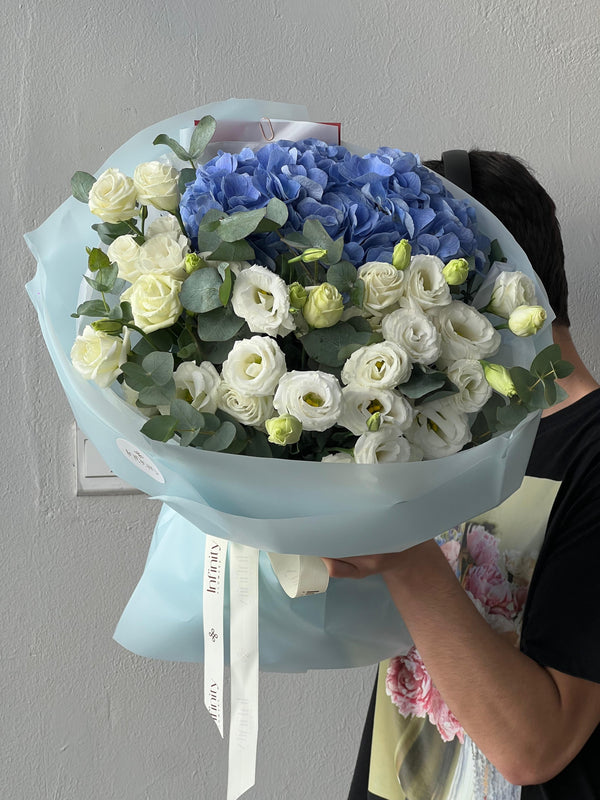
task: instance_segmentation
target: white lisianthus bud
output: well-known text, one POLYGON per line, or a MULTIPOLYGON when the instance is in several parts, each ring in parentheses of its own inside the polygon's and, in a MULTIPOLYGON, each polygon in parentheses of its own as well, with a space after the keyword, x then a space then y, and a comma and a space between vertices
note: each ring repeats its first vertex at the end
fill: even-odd
POLYGON ((382 319, 381 332, 386 340, 394 342, 403 348, 412 362, 424 364, 433 364, 439 356, 441 347, 441 339, 440 334, 431 318, 427 315, 417 306, 413 305, 393 311, 382 319))
POLYGON ((137 212, 136 205, 137 197, 133 180, 115 168, 109 168, 95 181, 89 193, 88 203, 90 211, 105 222, 115 223, 130 219, 136 216, 137 212))
POLYGON ((299 419, 304 429, 309 430, 324 431, 336 424, 341 412, 342 395, 341 388, 335 376, 319 371, 291 371, 281 378, 273 400, 275 408, 280 415, 291 414, 299 419))
POLYGON ((140 274, 161 272, 166 273, 179 280, 183 280, 187 274, 185 267, 185 258, 189 251, 189 240, 181 234, 177 239, 167 233, 161 233, 147 239, 140 248, 138 260, 140 274))
POLYGON ((121 372, 121 365, 126 361, 129 350, 129 332, 127 328, 123 327, 123 338, 100 331, 94 330, 89 324, 76 339, 71 350, 71 360, 75 369, 87 380, 92 380, 103 388, 110 386, 121 372))
POLYGON ((268 336, 254 336, 236 341, 222 367, 222 377, 229 385, 241 393, 259 396, 272 396, 279 380, 286 372, 285 356, 276 341, 268 336))
POLYGON ((411 460, 411 446, 406 438, 386 426, 382 426, 378 431, 365 433, 358 438, 354 448, 355 463, 364 464, 407 462, 411 460))
POLYGON ((353 455, 349 453, 345 452, 338 452, 336 453, 332 453, 322 458, 321 461, 323 463, 355 463, 353 455))
POLYGON ((436 459, 459 452, 471 439, 468 419, 467 415, 460 411, 446 399, 435 402, 425 403, 417 409, 413 425, 406 432, 407 439, 422 451, 424 460, 436 459))
POLYGON ((389 389, 375 388, 368 388, 352 385, 342 388, 342 394, 343 398, 341 412, 337 423, 346 428, 356 435, 360 435, 369 431, 369 421, 375 414, 379 414, 380 427, 393 427, 399 433, 407 429, 412 422, 414 414, 412 407, 402 395, 395 391, 389 389))
POLYGON ((242 424, 254 427, 262 428, 267 419, 273 415, 273 406, 272 397, 246 395, 236 390, 222 379, 217 390, 217 406, 242 424))
POLYGON ((300 421, 292 415, 287 414, 266 420, 265 427, 268 434, 268 440, 277 445, 284 446, 290 444, 298 443, 302 433, 302 425, 300 421))
POLYGON ((437 363, 442 368, 461 358, 480 359, 493 354, 498 350, 501 342, 500 334, 485 316, 472 307, 456 300, 449 305, 433 310, 430 315, 441 334, 441 355, 437 363))
POLYGON ((459 410, 468 413, 477 411, 483 407, 491 394, 491 387, 486 379, 482 365, 479 361, 472 359, 459 359, 448 367, 447 376, 458 389, 458 393, 449 398, 459 410))
POLYGON ((491 388, 504 396, 509 397, 517 396, 518 392, 507 368, 498 364, 481 361, 486 380, 491 388))
POLYGON ((141 163, 135 169, 133 179, 139 202, 143 205, 151 205, 160 210, 174 212, 179 206, 179 191, 178 186, 179 172, 171 166, 157 161, 141 163))
POLYGON ((342 368, 341 377, 343 383, 363 387, 393 388, 406 381, 410 377, 412 366, 407 353, 401 346, 393 342, 385 341, 361 347, 352 353, 342 368))
POLYGON ((116 263, 118 267, 118 277, 132 283, 140 275, 139 264, 139 259, 140 247, 135 240, 134 235, 128 234, 117 237, 108 248, 107 253, 109 259, 112 263, 116 263))
POLYGON ((168 214, 159 216, 148 225, 145 230, 145 234, 146 240, 160 234, 169 234, 172 238, 177 239, 182 235, 181 227, 176 217, 171 214, 168 214))
POLYGON ((543 326, 546 320, 547 316, 545 309, 541 306, 533 306, 521 305, 514 309, 511 313, 508 319, 508 328, 516 335, 522 337, 527 337, 536 334, 543 326))
POLYGON ((451 296, 449 287, 443 275, 444 264, 438 257, 431 255, 418 255, 413 257, 406 273, 405 295, 410 299, 412 303, 416 303, 423 311, 436 307, 447 305, 451 303, 451 296))
POLYGON ((408 240, 402 239, 394 248, 392 258, 392 265, 398 270, 404 271, 409 266, 411 258, 412 250, 411 246, 408 240))
POLYGON ((272 336, 284 336, 294 330, 295 326, 294 320, 290 312, 290 305, 288 288, 283 279, 266 268, 258 265, 253 265, 240 272, 235 282, 232 294, 232 304, 235 314, 246 321, 251 331, 257 333, 265 333, 272 336))
POLYGON ((176 396, 187 401, 199 412, 214 413, 217 407, 217 390, 221 379, 213 364, 208 361, 203 361, 199 366, 192 362, 184 362, 180 364, 174 374, 176 389, 176 396))
POLYGON ((147 334, 156 330, 168 327, 177 320, 183 309, 179 298, 182 282, 168 274, 158 273, 153 273, 140 276, 121 296, 121 300, 131 304, 135 325, 147 334))
POLYGON ((487 310, 498 316, 508 318, 514 309, 522 305, 536 305, 535 286, 533 280, 526 275, 518 272, 502 272, 496 279, 489 304, 487 310))
POLYGON ((291 308, 297 310, 301 310, 306 303, 308 297, 308 293, 305 287, 298 282, 294 282, 289 287, 289 295, 291 308))
POLYGON ((444 277, 447 283, 452 286, 456 285, 457 286, 465 282, 468 275, 469 269, 468 262, 463 258, 457 258, 450 261, 445 265, 442 271, 444 277))
POLYGON ((404 293, 405 273, 394 265, 384 262, 368 262, 358 268, 358 276, 364 283, 364 291, 363 308, 369 313, 378 317, 398 307, 399 302, 404 293))
POLYGON ((314 328, 324 328, 331 327, 339 322, 343 313, 344 309, 342 296, 337 288, 331 284, 325 282, 317 286, 311 287, 306 302, 302 308, 302 313, 307 323, 314 328))

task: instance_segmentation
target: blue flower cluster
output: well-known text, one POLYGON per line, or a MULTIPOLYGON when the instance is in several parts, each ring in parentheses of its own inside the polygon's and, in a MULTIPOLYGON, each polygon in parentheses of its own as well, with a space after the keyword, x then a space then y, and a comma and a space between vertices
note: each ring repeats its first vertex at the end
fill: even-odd
MULTIPOLYGON (((255 152, 247 147, 237 154, 222 152, 197 170, 196 180, 188 185, 181 202, 182 219, 192 240, 197 236, 199 222, 209 209, 219 209, 229 213, 264 207, 273 196, 287 203, 289 219, 282 231, 300 231, 307 218, 318 218, 331 238, 345 237, 344 257, 356 265, 369 261, 391 261, 394 246, 403 238, 410 242, 413 254, 435 254, 445 262, 453 258, 474 256, 477 268, 482 268, 489 241, 477 232, 474 208, 467 201, 454 199, 436 175, 421 165, 416 155, 385 147, 362 157, 351 153, 344 146, 332 146, 315 139, 307 139, 299 142, 281 141, 267 144, 255 152)), ((273 267, 276 254, 285 248, 276 234, 260 234, 250 239, 262 263, 273 267)))

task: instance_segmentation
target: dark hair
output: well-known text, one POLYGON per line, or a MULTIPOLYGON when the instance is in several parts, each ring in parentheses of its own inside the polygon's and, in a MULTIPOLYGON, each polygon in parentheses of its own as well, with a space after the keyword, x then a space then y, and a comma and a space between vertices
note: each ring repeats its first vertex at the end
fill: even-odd
MULTIPOLYGON (((510 155, 495 151, 471 150, 468 154, 471 176, 470 194, 490 210, 512 234, 525 252, 546 289, 550 304, 556 316, 556 323, 567 327, 571 324, 568 315, 568 289, 564 266, 564 252, 555 203, 522 161, 510 155)), ((443 161, 424 161, 425 166, 452 181, 452 176, 447 174, 443 161)))

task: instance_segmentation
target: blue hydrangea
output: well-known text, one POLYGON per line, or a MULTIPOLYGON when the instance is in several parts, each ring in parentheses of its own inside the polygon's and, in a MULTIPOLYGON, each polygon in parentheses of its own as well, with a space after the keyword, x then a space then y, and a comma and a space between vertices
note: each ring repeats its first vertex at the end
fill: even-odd
MULTIPOLYGON (((236 154, 222 152, 197 169, 196 179, 188 185, 181 201, 182 218, 192 240, 197 236, 200 220, 209 209, 219 209, 230 213, 264 207, 272 197, 277 197, 288 205, 289 218, 283 231, 300 231, 307 218, 318 219, 332 238, 344 238, 344 257, 356 265, 369 261, 391 261, 394 246, 403 238, 410 242, 413 254, 435 254, 445 262, 453 258, 475 256, 476 267, 482 268, 485 262, 484 253, 489 247, 489 241, 477 231, 474 208, 466 201, 454 198, 436 175, 421 165, 416 155, 385 147, 361 157, 351 153, 344 146, 332 146, 315 139, 307 139, 299 142, 281 141, 267 144, 256 151, 246 148, 236 154)), ((278 253, 286 249, 276 233, 251 236, 257 258, 271 268, 278 253)))

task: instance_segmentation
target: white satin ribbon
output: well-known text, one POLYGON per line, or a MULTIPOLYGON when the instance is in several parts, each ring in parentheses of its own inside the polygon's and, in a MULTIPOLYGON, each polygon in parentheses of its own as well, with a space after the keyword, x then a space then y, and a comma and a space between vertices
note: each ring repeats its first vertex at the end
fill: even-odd
POLYGON ((328 571, 323 562, 320 558, 311 556, 302 556, 272 553, 267 553, 274 571, 282 587, 288 596, 292 598, 300 597, 324 592, 327 588, 329 579, 328 571))
POLYGON ((206 707, 223 737, 223 695, 224 673, 224 629, 223 620, 225 568, 227 557, 228 541, 207 535, 205 547, 203 599, 204 655, 204 700, 206 707))

